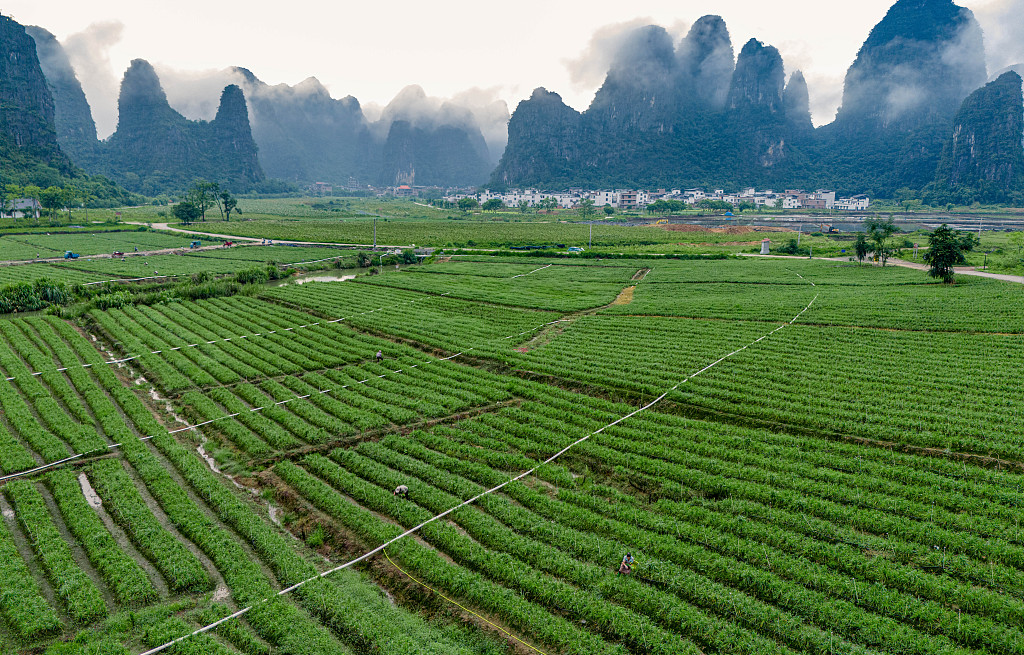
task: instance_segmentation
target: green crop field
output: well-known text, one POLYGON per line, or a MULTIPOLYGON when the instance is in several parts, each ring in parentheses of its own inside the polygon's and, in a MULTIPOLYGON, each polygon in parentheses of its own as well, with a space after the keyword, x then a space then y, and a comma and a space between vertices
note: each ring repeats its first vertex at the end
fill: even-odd
POLYGON ((5 266, 0 267, 0 286, 22 282, 31 282, 37 279, 47 279, 65 282, 72 284, 93 282, 106 280, 112 278, 101 273, 93 273, 76 269, 73 263, 64 264, 60 263, 36 263, 32 264, 5 266))
POLYGON ((55 234, 7 234, 0 237, 0 261, 42 258, 62 257, 67 250, 83 255, 109 254, 115 251, 126 252, 145 251, 174 248, 188 248, 191 238, 186 235, 146 231, 140 231, 136 228, 117 231, 82 232, 55 234))
POLYGON ((187 253, 189 257, 243 261, 256 263, 273 262, 284 264, 292 264, 302 262, 310 262, 338 258, 353 259, 355 255, 351 250, 332 248, 302 247, 286 246, 263 246, 247 245, 243 243, 230 248, 211 250, 205 250, 187 253))
MULTIPOLYGON (((93 458, 74 467, 59 467, 30 478, 8 481, 0 489, 0 569, 0 641, 2 653, 75 635, 79 650, 66 651, 55 645, 52 652, 130 652, 153 646, 228 613, 229 609, 268 597, 277 589, 315 575, 327 563, 290 538, 267 517, 267 506, 244 495, 205 465, 187 440, 176 440, 122 374, 129 370, 105 363, 104 355, 71 326, 51 317, 1 322, 4 354, 0 367, 7 378, 0 390, 4 417, 0 433, 0 466, 5 474, 84 452, 93 458)), ((440 626, 390 604, 358 574, 345 573, 304 586, 297 595, 257 607, 246 619, 192 642, 183 652, 236 652, 353 653, 395 642, 391 629, 436 653, 497 653, 491 641, 471 629, 440 626)))
MULTIPOLYGON (((358 266, 357 251, 335 248, 246 245, 238 245, 231 248, 218 248, 206 250, 180 250, 173 254, 143 255, 126 249, 126 257, 91 257, 84 255, 77 259, 55 262, 0 266, 0 285, 46 279, 74 284, 124 279, 148 278, 158 276, 184 276, 205 271, 215 275, 226 275, 245 269, 270 263, 281 265, 293 265, 303 269, 331 268, 336 265, 342 268, 354 268, 358 266)), ((155 242, 164 235, 148 233, 134 233, 156 237, 155 242)), ((156 246, 151 244, 139 249, 143 250, 156 246)), ((87 241, 92 237, 83 236, 87 241)))
MULTIPOLYGON (((406 202, 394 202, 381 205, 379 211, 340 217, 298 212, 248 216, 246 220, 229 222, 213 221, 191 224, 189 230, 279 241, 302 241, 347 244, 373 244, 374 213, 379 214, 376 221, 377 243, 404 246, 464 247, 490 249, 517 246, 577 246, 641 252, 734 252, 742 250, 755 251, 764 233, 741 230, 737 234, 714 231, 671 231, 651 225, 653 220, 630 226, 618 221, 599 219, 592 225, 580 222, 574 213, 511 218, 507 215, 474 214, 449 216, 406 202), (412 205, 414 209, 406 212, 405 205, 412 205)), ((825 237, 805 237, 805 245, 813 245, 820 254, 826 252, 830 243, 825 237)), ((831 248, 838 254, 839 245, 831 248)))
MULTIPOLYGON (((1016 375, 1024 366, 1024 305, 1020 285, 973 278, 942 286, 917 270, 802 259, 593 259, 476 254, 339 281, 263 288, 254 294, 88 310, 73 320, 33 315, 0 323, 0 653, 137 655, 243 609, 243 614, 169 648, 166 653, 563 655, 685 653, 1014 654, 1024 652, 1024 455, 1024 393, 1016 375), (628 575, 617 572, 626 552, 635 559, 628 575)), ((352 266, 352 251, 273 245, 52 265, 67 275, 226 273, 269 261, 292 263, 339 257, 352 266)), ((410 234, 425 227, 419 208, 404 219, 410 234)), ((310 206, 307 229, 324 219, 310 206)), ((275 200, 262 210, 296 211, 275 200)), ((367 211, 357 202, 338 213, 367 211)))

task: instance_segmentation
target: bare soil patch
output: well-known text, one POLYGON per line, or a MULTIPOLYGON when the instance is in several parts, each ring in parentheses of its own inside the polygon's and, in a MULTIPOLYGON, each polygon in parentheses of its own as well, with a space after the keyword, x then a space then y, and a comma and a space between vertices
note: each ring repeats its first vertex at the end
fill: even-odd
POLYGON ((632 303, 635 286, 631 286, 623 289, 616 298, 610 305, 624 305, 632 303))

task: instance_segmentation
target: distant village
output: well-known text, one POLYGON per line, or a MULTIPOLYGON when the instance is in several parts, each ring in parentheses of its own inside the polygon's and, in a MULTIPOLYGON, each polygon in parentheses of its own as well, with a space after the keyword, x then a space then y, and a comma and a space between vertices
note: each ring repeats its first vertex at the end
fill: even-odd
MULTIPOLYGON (((608 206, 618 210, 643 210, 659 201, 675 201, 694 206, 704 201, 726 203, 734 208, 743 208, 766 209, 807 209, 857 211, 867 210, 871 198, 863 194, 837 198, 834 191, 820 189, 812 192, 790 189, 780 192, 750 187, 736 193, 726 193, 722 188, 707 192, 703 189, 615 190, 590 190, 575 188, 560 192, 541 191, 536 189, 515 189, 502 193, 483 191, 475 193, 449 191, 440 197, 444 202, 455 203, 465 198, 475 199, 481 205, 490 200, 499 200, 505 207, 554 208, 572 209, 585 199, 591 199, 597 209, 608 206)), ((373 189, 377 196, 438 198, 438 187, 396 186, 373 189)), ((320 196, 333 195, 335 186, 322 182, 308 186, 310 194, 320 196)), ((346 189, 354 189, 357 185, 351 185, 346 189)))
MULTIPOLYGON (((510 207, 523 206, 533 208, 542 206, 554 200, 558 207, 569 209, 575 207, 585 199, 591 199, 597 208, 608 206, 620 210, 642 210, 660 201, 677 201, 694 207, 706 200, 726 203, 735 208, 745 207, 773 209, 811 209, 857 211, 867 210, 870 198, 863 194, 837 199, 835 191, 819 190, 811 192, 790 189, 783 192, 775 192, 771 190, 757 190, 751 187, 736 193, 727 193, 720 188, 708 193, 702 189, 680 189, 651 191, 641 190, 609 190, 595 191, 574 188, 564 192, 544 192, 533 189, 513 190, 503 193, 485 191, 474 194, 450 194, 443 197, 445 201, 454 202, 467 197, 474 198, 481 204, 493 199, 500 200, 503 205, 510 207)), ((414 189, 398 191, 394 195, 414 195, 414 189)))

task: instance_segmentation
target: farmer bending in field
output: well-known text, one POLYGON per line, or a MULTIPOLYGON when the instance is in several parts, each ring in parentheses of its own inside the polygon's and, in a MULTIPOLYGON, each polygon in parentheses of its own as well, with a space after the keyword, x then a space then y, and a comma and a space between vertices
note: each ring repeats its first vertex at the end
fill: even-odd
POLYGON ((627 575, 631 574, 632 570, 632 566, 634 559, 631 554, 632 553, 627 553, 623 558, 617 573, 627 575))
POLYGON ((384 357, 382 351, 383 350, 378 350, 378 351, 375 356, 377 363, 382 362, 382 361, 384 357))
POLYGON ((394 496, 402 496, 403 498, 407 498, 409 489, 405 484, 397 486, 393 493, 394 496))

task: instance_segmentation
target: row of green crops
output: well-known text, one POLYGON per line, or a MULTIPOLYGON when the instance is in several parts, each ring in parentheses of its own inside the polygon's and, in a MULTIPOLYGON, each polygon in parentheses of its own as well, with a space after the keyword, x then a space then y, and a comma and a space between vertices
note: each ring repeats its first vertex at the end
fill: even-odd
POLYGON ((235 383, 264 377, 294 374, 369 360, 377 350, 386 350, 390 358, 400 354, 415 356, 415 350, 356 332, 339 322, 318 321, 309 315, 268 303, 247 298, 233 298, 150 307, 135 307, 122 310, 93 311, 90 315, 112 338, 120 351, 127 356, 142 354, 141 362, 149 368, 166 392, 177 392, 192 386, 203 387, 235 383))
MULTIPOLYGON (((955 286, 936 284, 831 284, 812 287, 808 284, 667 283, 655 284, 659 272, 656 268, 637 288, 632 303, 606 308, 603 313, 623 315, 668 315, 681 317, 742 320, 785 321, 817 295, 814 305, 797 321, 803 324, 856 326, 921 331, 1011 332, 1024 333, 1024 315, 1018 310, 1024 294, 1020 286, 994 280, 972 279, 962 280, 955 286)), ((809 272, 805 278, 818 284, 809 272)))
POLYGON ((90 477, 94 487, 103 499, 107 512, 124 530, 135 545, 160 571, 173 591, 205 591, 211 587, 211 580, 199 561, 174 535, 166 530, 154 516, 119 461, 108 460, 94 464, 90 477))
POLYGON ((209 434, 219 434, 247 456, 259 457, 309 444, 322 444, 362 432, 409 424, 426 419, 439 418, 510 398, 504 382, 498 377, 448 362, 425 361, 421 358, 401 357, 387 365, 369 364, 306 374, 301 377, 285 377, 281 381, 267 380, 257 385, 245 384, 211 390, 204 394, 188 391, 180 401, 197 422, 216 421, 204 430, 209 434))
POLYGON ((4 492, 12 502, 18 518, 59 598, 64 604, 73 620, 79 623, 90 623, 106 614, 107 609, 99 590, 77 563, 68 544, 61 536, 50 515, 43 498, 30 481, 16 481, 5 485, 4 492))
POLYGON ((34 264, 0 267, 0 286, 25 282, 32 282, 36 280, 43 279, 71 284, 85 283, 106 280, 111 277, 100 273, 93 273, 77 270, 69 265, 49 263, 38 263, 34 264))
POLYGON ((61 630, 60 620, 55 611, 47 602, 18 550, 12 534, 4 520, 0 518, 0 610, 7 622, 22 639, 32 639, 61 630))
POLYGON ((366 284, 309 283, 298 286, 270 290, 263 296, 268 300, 304 308, 326 317, 345 317, 346 322, 360 329, 418 341, 455 352, 465 348, 506 342, 505 337, 534 329, 543 324, 561 318, 559 313, 498 306, 444 296, 430 295, 405 290, 366 284))
MULTIPOLYGON (((659 627, 686 636, 703 649, 733 652, 805 651, 825 653, 897 648, 904 652, 1021 652, 1024 605, 1024 537, 1005 503, 1022 504, 1024 493, 1012 475, 923 458, 870 451, 853 446, 692 421, 663 414, 649 414, 605 431, 566 455, 563 463, 580 472, 599 473, 635 491, 631 494, 580 480, 546 467, 537 474, 558 489, 549 492, 519 483, 450 516, 460 529, 437 525, 424 529, 422 537, 477 574, 555 612, 570 610, 600 637, 631 638, 597 609, 602 602, 618 603, 637 613, 628 625, 644 625, 648 648, 676 651, 681 642, 657 641, 659 627), (610 573, 628 548, 640 561, 636 583, 615 579, 610 573), (573 586, 571 605, 560 599, 559 584, 573 586), (701 609, 684 621, 687 604, 701 609)), ((333 452, 331 460, 316 455, 275 466, 276 474, 342 524, 372 541, 385 538, 391 528, 332 493, 339 493, 408 527, 477 494, 624 412, 630 408, 521 382, 516 392, 535 401, 455 425, 333 452), (410 486, 409 500, 395 499, 389 491, 398 483, 410 486)))
POLYGON ((618 266, 593 265, 589 266, 565 265, 559 260, 533 261, 526 259, 516 263, 480 258, 480 261, 466 261, 460 258, 415 268, 410 270, 417 273, 436 273, 451 276, 463 275, 502 278, 508 279, 537 276, 542 283, 573 282, 608 283, 628 283, 637 271, 648 266, 642 262, 633 264, 626 260, 620 261, 618 266))
POLYGON ((112 590, 119 603, 133 607, 142 606, 156 600, 156 591, 141 567, 120 548, 101 520, 89 506, 82 491, 79 481, 71 470, 64 469, 55 472, 48 477, 47 481, 66 525, 84 549, 90 561, 103 577, 104 581, 112 590))
MULTIPOLYGON (((166 581, 169 592, 199 592, 211 588, 214 575, 222 577, 236 603, 242 604, 268 598, 276 588, 315 576, 317 568, 297 553, 293 542, 255 512, 257 508, 215 474, 190 450, 172 438, 134 391, 125 386, 111 365, 99 365, 105 358, 67 323, 50 316, 13 321, 3 337, 15 344, 31 367, 61 367, 70 391, 63 398, 76 401, 78 412, 92 420, 96 432, 119 444, 124 460, 102 459, 86 463, 83 470, 102 500, 102 513, 109 516, 166 581), (193 543, 217 570, 208 572, 184 541, 193 543), (138 439, 139 435, 152 435, 155 451, 138 439)), ((431 643, 425 653, 494 653, 491 643, 447 632, 392 605, 356 574, 345 574, 342 578, 317 581, 296 591, 297 603, 281 600, 259 605, 245 617, 255 636, 244 629, 230 631, 241 643, 266 645, 293 654, 372 652, 396 653, 431 643)), ((76 470, 60 470, 45 477, 64 523, 118 603, 138 608, 156 601, 154 588, 136 562, 123 551, 81 492, 76 470)), ((420 389, 422 409, 442 401, 455 409, 506 396, 500 388, 474 395, 473 375, 451 368, 441 373, 411 369, 408 386, 420 389)), ((6 485, 22 525, 35 537, 36 524, 51 526, 42 542, 59 553, 68 553, 68 543, 55 533, 53 518, 45 506, 36 507, 24 496, 39 493, 34 483, 24 482, 6 485)), ((340 419, 329 412, 342 412, 362 429, 381 425, 372 411, 343 404, 325 395, 320 403, 305 401, 307 409, 293 415, 303 421, 326 417, 333 421, 323 427, 338 428, 340 419)), ((286 377, 280 381, 266 380, 250 387, 271 400, 308 392, 313 385, 303 379, 286 377)), ((147 632, 142 642, 151 647, 196 627, 177 619, 147 632)), ((263 314, 269 328, 294 325, 294 319, 310 317, 271 304, 263 314)), ((14 575, 21 555, 11 564, 10 598, 33 608, 33 590, 14 575)), ((14 611, 11 626, 24 623, 26 641, 59 629, 59 624, 35 628, 14 611)), ((246 315, 239 307, 210 305, 203 310, 224 321, 246 315)), ((377 342, 355 334, 353 350, 368 358, 377 342)), ((327 354, 329 341, 350 332, 341 326, 329 326, 320 351, 327 354)), ((210 652, 212 642, 201 640, 190 642, 183 652, 210 652)), ((368 393, 382 393, 387 380, 378 380, 368 393)), ((57 380, 28 375, 43 385, 57 380)), ((74 561, 64 557, 53 560, 68 566, 74 561)), ((310 364, 322 369, 325 363, 310 359, 310 364)), ((372 373, 355 370, 360 380, 372 373)), ((167 323, 168 329, 179 329, 179 323, 167 323)))
POLYGON ((67 234, 29 234, 7 235, 0 239, 0 260, 15 259, 34 259, 37 253, 43 258, 58 257, 69 251, 82 255, 108 254, 117 251, 126 253, 134 252, 136 247, 140 250, 152 250, 188 247, 191 238, 186 235, 175 235, 167 233, 134 230, 134 231, 110 231, 67 234))
MULTIPOLYGON (((406 320, 381 312, 352 317, 353 326, 415 340, 454 352, 473 346, 473 354, 556 377, 656 395, 685 377, 766 332, 765 322, 787 322, 817 294, 818 298, 797 324, 688 382, 671 398, 708 412, 720 412, 739 421, 758 421, 903 443, 1015 458, 1021 436, 1015 408, 1021 401, 1020 388, 1004 372, 1021 365, 1019 335, 952 333, 972 326, 994 332, 1014 332, 1003 317, 1021 315, 1012 296, 1020 292, 1015 286, 989 280, 955 289, 940 285, 893 284, 704 284, 652 283, 657 267, 637 286, 633 302, 545 329, 537 343, 533 332, 507 341, 471 317, 476 313, 512 335, 529 319, 552 316, 434 297, 408 305, 406 320), (889 326, 897 313, 908 327, 938 326, 943 332, 862 329, 859 324, 889 326), (679 313, 678 317, 642 316, 646 313, 679 313), (963 400, 954 407, 945 402, 952 394, 963 400), (821 322, 838 322, 852 327, 824 327, 821 322), (973 311, 965 313, 958 304, 970 302, 973 311), (931 308, 913 313, 914 305, 931 308)), ((399 302, 411 297, 399 290, 361 298, 359 286, 314 285, 271 291, 270 299, 306 306, 326 316, 355 304, 399 302)), ((438 277, 437 290, 474 278, 470 275, 402 274, 382 277, 438 277)), ((831 262, 812 262, 800 273, 808 279, 830 270, 831 262)), ((541 279, 552 267, 507 283, 541 279)), ((752 266, 741 261, 735 276, 752 275, 752 266)))
POLYGON ((502 279, 491 277, 467 275, 440 275, 420 273, 418 269, 407 269, 401 273, 359 278, 360 283, 380 285, 434 294, 448 293, 453 297, 499 304, 539 309, 569 312, 593 308, 611 303, 629 280, 620 282, 599 282, 572 279, 575 269, 549 267, 524 277, 502 279))

